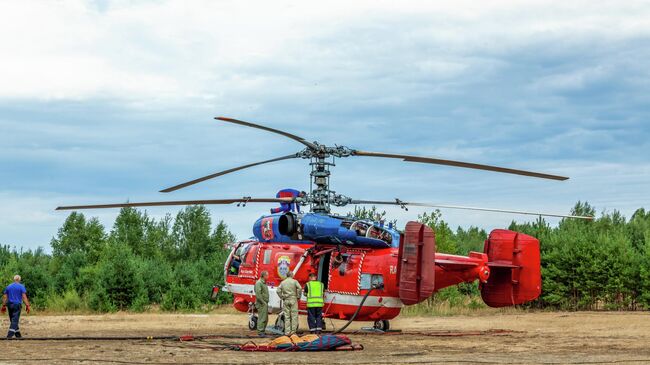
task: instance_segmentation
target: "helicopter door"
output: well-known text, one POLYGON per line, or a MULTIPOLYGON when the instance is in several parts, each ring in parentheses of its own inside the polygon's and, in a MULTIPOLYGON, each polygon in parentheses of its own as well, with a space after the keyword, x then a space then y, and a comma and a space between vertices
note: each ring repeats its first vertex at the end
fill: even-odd
POLYGON ((338 293, 345 294, 358 295, 360 288, 359 289, 361 267, 363 263, 365 252, 349 250, 345 253, 330 257, 330 269, 328 287, 328 291, 338 293))
POLYGON ((434 277, 435 271, 435 236, 433 230, 429 227, 413 221, 407 223, 402 242, 399 249, 397 273, 399 290, 399 296, 404 304, 409 305, 418 303, 426 299, 432 295, 435 287, 434 277))
POLYGON ((329 271, 330 265, 331 253, 327 253, 320 258, 318 268, 318 281, 323 282, 324 289, 328 289, 329 279, 329 271))
POLYGON ((243 243, 236 243, 233 247, 229 255, 225 265, 225 270, 227 275, 238 275, 239 269, 240 263, 241 265, 241 260, 237 258, 239 254, 239 250, 242 244, 243 243))

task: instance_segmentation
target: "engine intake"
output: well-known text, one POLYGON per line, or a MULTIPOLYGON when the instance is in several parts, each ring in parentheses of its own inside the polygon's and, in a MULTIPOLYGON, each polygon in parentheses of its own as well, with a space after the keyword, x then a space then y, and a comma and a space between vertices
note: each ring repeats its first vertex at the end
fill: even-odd
POLYGON ((278 224, 278 230, 280 234, 287 236, 291 236, 298 231, 297 221, 297 217, 291 213, 287 213, 279 217, 278 224))

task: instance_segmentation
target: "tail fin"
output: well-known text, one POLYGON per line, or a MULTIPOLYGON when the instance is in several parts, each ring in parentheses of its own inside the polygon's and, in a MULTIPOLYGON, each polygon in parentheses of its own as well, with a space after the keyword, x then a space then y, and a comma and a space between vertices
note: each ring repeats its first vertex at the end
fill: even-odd
POLYGON ((435 265, 431 264, 435 262, 435 236, 433 230, 429 227, 420 223, 411 221, 407 223, 404 233, 401 238, 398 257, 397 273, 399 292, 399 297, 404 304, 409 305, 418 303, 428 298, 433 294, 435 287, 435 265))
POLYGON ((492 307, 501 307, 521 304, 536 299, 541 293, 540 242, 535 238, 521 233, 500 229, 496 229, 491 232, 484 246, 484 251, 488 256, 488 262, 491 272, 487 282, 481 285, 481 294, 485 303, 492 307))

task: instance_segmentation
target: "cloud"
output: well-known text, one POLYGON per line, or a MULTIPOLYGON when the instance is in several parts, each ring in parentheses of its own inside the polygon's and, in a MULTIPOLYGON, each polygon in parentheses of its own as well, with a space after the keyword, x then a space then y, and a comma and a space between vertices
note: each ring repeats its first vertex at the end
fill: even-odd
MULTIPOLYGON (((141 101, 198 100, 217 101, 227 92, 248 93, 256 89, 268 89, 270 83, 283 82, 288 85, 278 88, 282 97, 298 94, 328 95, 326 87, 312 88, 313 83, 343 82, 350 89, 340 97, 360 92, 358 82, 404 88, 406 92, 437 87, 429 81, 438 81, 453 87, 459 74, 480 79, 507 65, 507 55, 519 49, 552 42, 556 44, 534 53, 565 52, 597 42, 614 42, 647 35, 650 27, 644 20, 648 14, 647 5, 631 3, 624 7, 615 2, 594 3, 536 2, 492 2, 488 4, 412 2, 407 6, 397 6, 388 2, 333 2, 321 6, 287 1, 270 3, 258 2, 253 8, 234 1, 105 2, 100 7, 80 0, 60 3, 4 3, 2 11, 1 42, 11 55, 0 60, 0 76, 3 80, 0 97, 12 98, 72 99, 106 97, 141 101)), ((387 101, 384 95, 376 101, 387 101)), ((371 92, 364 86, 363 94, 371 92)))
MULTIPOLYGON (((264 197, 289 184, 308 189, 306 161, 289 161, 240 172, 165 197, 157 193, 160 188, 234 166, 299 151, 303 147, 282 137, 212 121, 215 115, 232 116, 269 125, 330 144, 338 143, 365 150, 426 155, 570 175, 568 183, 558 183, 458 169, 365 158, 338 160, 332 182, 336 190, 358 198, 402 199, 457 204, 566 212, 579 199, 629 214, 638 206, 647 205, 650 100, 649 7, 646 2, 551 2, 545 1, 441 2, 335 1, 320 5, 302 2, 172 1, 67 1, 55 3, 3 2, 0 6, 0 158, 0 190, 8 222, 0 222, 1 241, 45 245, 65 215, 50 210, 58 204, 256 195, 264 197), (13 206, 22 211, 11 218, 13 206)), ((230 223, 241 238, 249 236, 250 222, 269 207, 233 211, 229 206, 212 210, 230 223)), ((444 212, 452 224, 504 226, 510 218, 482 213, 444 212)), ((389 209, 402 221, 414 218, 414 212, 389 209)), ((109 225, 113 213, 95 212, 109 225)))

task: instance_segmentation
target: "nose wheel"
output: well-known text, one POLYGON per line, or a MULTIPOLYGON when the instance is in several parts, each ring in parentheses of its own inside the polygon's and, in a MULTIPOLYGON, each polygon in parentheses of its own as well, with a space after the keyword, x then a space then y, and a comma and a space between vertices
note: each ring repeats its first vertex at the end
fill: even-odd
POLYGON ((257 328, 257 324, 258 318, 256 315, 253 314, 249 316, 248 326, 249 330, 254 330, 257 328))
POLYGON ((249 330, 255 330, 257 327, 258 316, 255 314, 255 308, 253 304, 249 302, 248 313, 248 326, 249 330))
POLYGON ((390 328, 390 322, 387 320, 377 320, 379 321, 375 321, 374 324, 373 328, 384 332, 388 331, 390 328))

